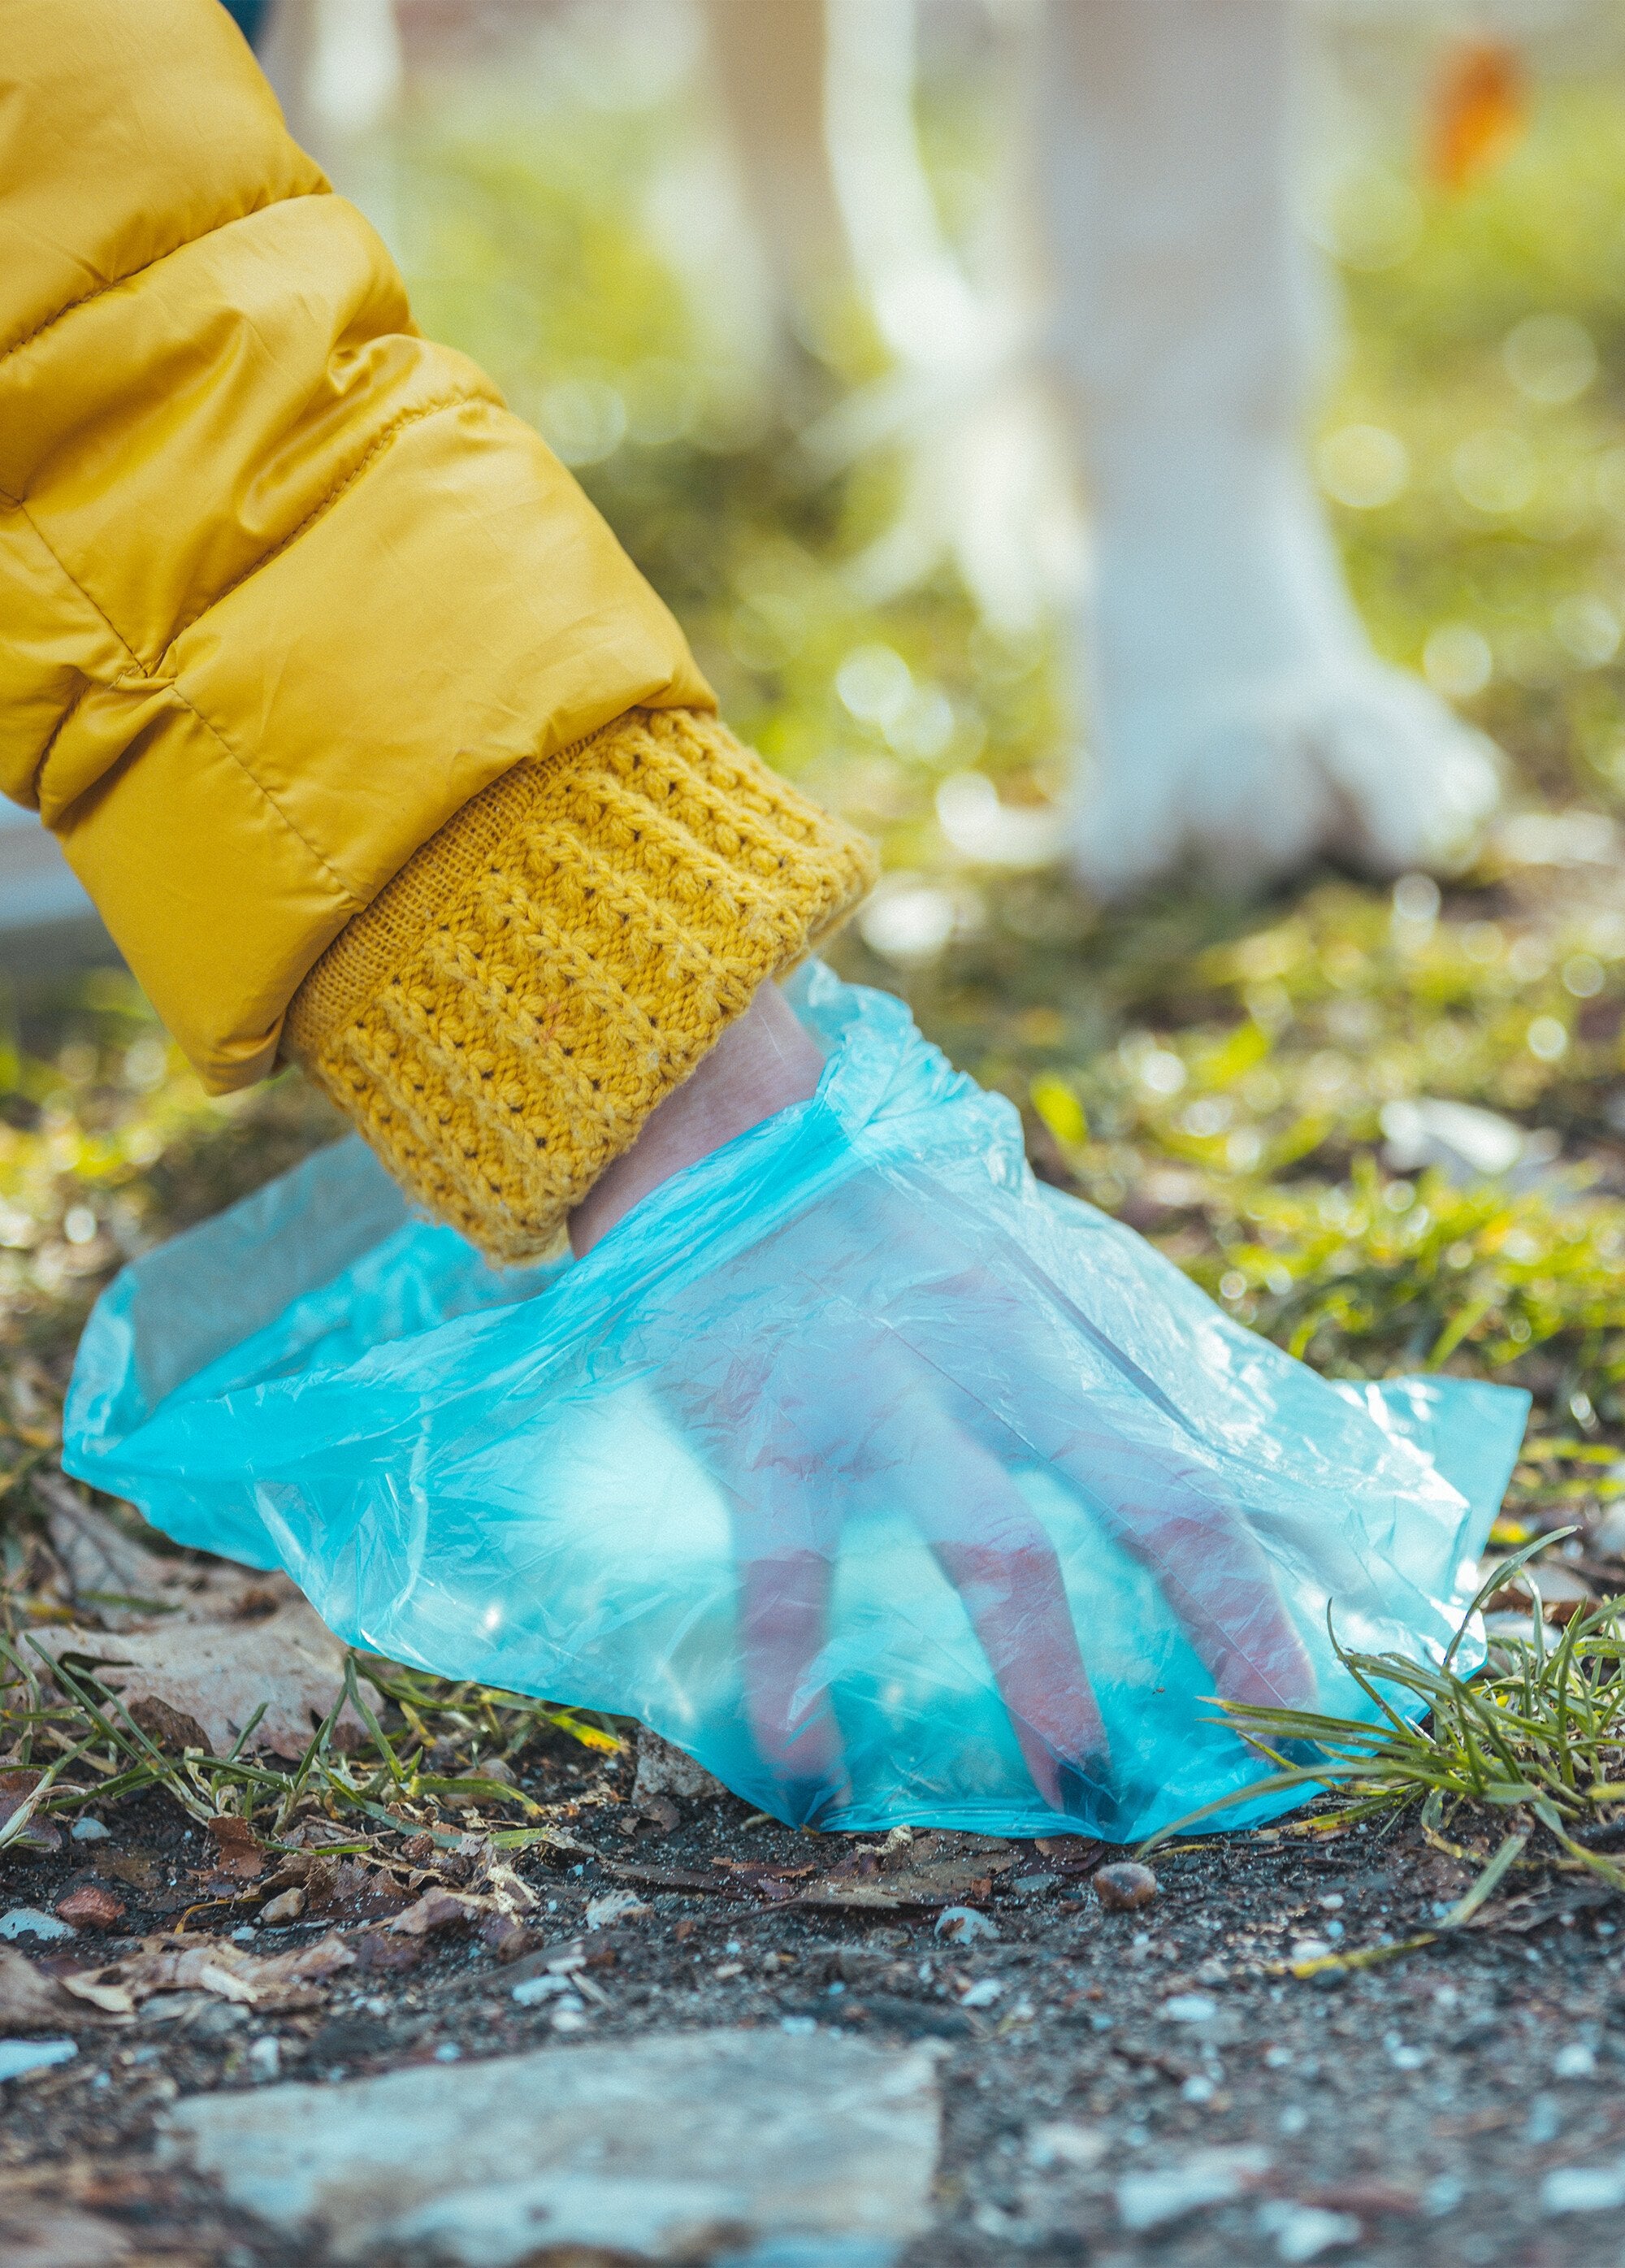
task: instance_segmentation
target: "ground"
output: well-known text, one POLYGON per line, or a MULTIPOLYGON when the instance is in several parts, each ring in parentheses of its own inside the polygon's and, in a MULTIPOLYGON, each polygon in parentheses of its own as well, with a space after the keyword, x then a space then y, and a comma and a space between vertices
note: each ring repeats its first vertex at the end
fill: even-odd
MULTIPOLYGON (((873 371, 873 341, 834 314, 783 413, 742 401, 637 219, 681 97, 653 68, 592 102, 564 71, 541 132, 471 78, 439 106, 421 98, 387 151, 393 220, 425 324, 478 353, 571 452, 617 527, 677 605, 733 716, 776 759, 882 836, 902 917, 871 923, 841 946, 843 972, 904 990, 930 1035, 1022 1108, 1035 1168, 1147 1233, 1240 1317, 1339 1376, 1439 1367, 1527 1385, 1536 1406, 1496 1548, 1573 1528, 1550 1552, 1581 1593, 1625 1587, 1625 1086, 1620 622, 1625 601, 1625 98, 1616 74, 1555 61, 1522 142, 1497 171, 1452 194, 1426 180, 1393 103, 1321 217, 1344 262, 1354 347, 1325 418, 1321 459, 1363 604, 1384 651, 1428 673, 1508 749, 1518 811, 1458 883, 1383 889, 1325 873, 1261 905, 1189 890, 1107 915, 1052 873, 1005 873, 938 825, 944 777, 977 767, 1018 805, 1055 789, 1068 738, 1051 640, 994 637, 946 580, 871 610, 850 596, 838 562, 883 522, 892 489, 885 463, 819 489, 786 445, 786 423, 873 371), (1488 1177, 1439 1133, 1441 1101, 1494 1112, 1488 1177)), ((0 1913, 99 1886, 122 1904, 105 1936, 16 1943, 45 1975, 183 1938, 277 1951, 341 1939, 357 1963, 249 2004, 195 1985, 74 2019, 79 2053, 0 2095, 0 2218, 58 2229, 35 2263, 118 2257, 267 2264, 297 2254, 150 2157, 155 2117, 180 2094, 673 2024, 815 2022, 940 2042, 948 2126, 937 2228, 915 2262, 1281 2258, 1579 2264, 1618 2257, 1617 2213, 1556 2214, 1548 2175, 1625 2155, 1619 1901, 1539 1835, 1467 1926, 1441 1926, 1518 1809, 1467 1805, 1190 1842, 1151 1855, 1160 1889, 1139 1911, 1106 1912, 1074 1858, 936 1843, 926 1858, 788 1832, 724 1796, 632 1798, 632 1729, 397 1680, 376 1743, 353 1734, 304 1778, 284 1759, 253 1786, 261 1850, 208 1832, 246 1784, 187 1749, 189 1728, 150 1717, 153 1755, 103 1743, 85 1763, 129 1791, 108 1802, 54 1794, 0 1852, 0 1913), (1261 2153, 1233 2198, 1136 2236, 1114 2186, 1127 2170, 1234 2145, 1261 2153), (998 1933, 954 1944, 930 1904, 873 1903, 929 1863, 998 1933), (385 1926, 439 1885, 466 1900, 422 1938, 385 1926), (305 1911, 256 1928, 252 1918, 284 1876, 305 1911), (621 1890, 649 1908, 589 1930, 587 1905, 621 1890), (106 1817, 106 1840, 67 1839, 83 1811, 106 1817), (514 2000, 526 1977, 585 1984, 514 2000)), ((203 1099, 126 977, 108 970, 11 988, 0 1072, 0 1506, 8 1634, 116 1616, 63 1575, 56 1418, 79 1322, 120 1259, 249 1189, 339 1130, 292 1079, 221 1105, 203 1099)), ((3 1691, 6 1812, 89 1720, 14 1682, 3 1691)), ((971 202, 982 125, 949 71, 929 112, 946 201, 971 202)))
MULTIPOLYGON (((351 1971, 307 2008, 272 2016, 199 1992, 172 1997, 160 2016, 82 2039, 75 2063, 12 2088, 0 2150, 6 2169, 48 2166, 61 2191, 89 2183, 94 2209, 151 2257, 273 2264, 293 2257, 279 2240, 150 2163, 154 2117, 180 2092, 262 2082, 272 2037, 282 2077, 326 2080, 434 2058, 514 2051, 551 2039, 708 2024, 841 2025, 871 2037, 939 2041, 947 2121, 938 2228, 908 2256, 911 2264, 1160 2260, 1184 2265, 1272 2254, 1280 2199, 1340 2217, 1335 2252, 1354 2242, 1361 2263, 1599 2263, 1617 2258, 1616 2214, 1554 2219, 1543 2209, 1540 2178, 1555 2168, 1614 2164, 1625 2146, 1616 2069, 1625 2059, 1625 1987, 1612 1911, 1560 1887, 1547 1904, 1369 1966, 1295 1977, 1287 1966, 1305 1940, 1370 1947, 1424 1935, 1470 1877, 1408 1823, 1305 1836, 1286 1830, 1187 1845, 1158 1859, 1159 1895, 1143 1910, 1107 1913, 1081 1881, 1055 1880, 1041 1852, 970 1847, 967 1869, 998 1862, 992 1894, 972 1889, 997 1935, 952 1944, 929 1908, 857 1911, 768 1901, 743 1885, 782 1867, 816 1889, 847 1841, 786 1831, 726 1797, 629 1803, 630 1758, 599 1764, 557 1734, 529 1750, 526 1785, 544 1801, 582 1804, 575 1825, 601 1856, 519 1859, 540 1899, 533 1933, 540 1955, 504 1962, 460 1927, 430 1935, 416 1967, 351 1971), (1122 2228, 1114 2186, 1126 2169, 1187 2162, 1196 2149, 1246 2145, 1261 2154, 1250 2193, 1136 2240, 1122 2228), (512 1987, 574 1940, 588 1952, 591 1991, 516 2005, 512 1987), (587 1931, 586 1907, 616 1890, 646 1902, 645 1911, 587 1931), (660 1887, 662 1874, 729 1881, 732 1890, 660 1887)), ((127 1807, 108 1843, 9 1863, 6 1889, 38 1905, 76 1880, 109 1883, 128 1904, 121 1931, 170 1932, 210 1873, 205 1835, 152 1797, 127 1807)), ((357 1947, 386 1933, 355 1920, 356 1889, 320 1917, 254 1932, 256 1954, 319 1939, 341 1925, 357 1947)), ((262 1894, 246 1885, 240 1904, 189 1914, 188 1933, 240 1926, 262 1894)), ((404 1837, 385 1832, 371 1848, 399 1862, 404 1837)))

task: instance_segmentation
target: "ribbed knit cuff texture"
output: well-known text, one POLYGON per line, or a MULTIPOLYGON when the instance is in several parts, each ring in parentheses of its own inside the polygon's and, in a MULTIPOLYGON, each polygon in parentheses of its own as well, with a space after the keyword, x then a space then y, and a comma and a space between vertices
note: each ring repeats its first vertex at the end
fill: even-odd
POLYGON ((325 953, 293 997, 284 1046, 352 1120, 409 1194, 499 1263, 534 1258, 557 1246, 567 1216, 664 1097, 688 1077, 762 983, 790 968, 849 912, 873 880, 865 842, 798 794, 707 714, 676 710, 629 711, 570 751, 516 765, 434 836, 325 953))

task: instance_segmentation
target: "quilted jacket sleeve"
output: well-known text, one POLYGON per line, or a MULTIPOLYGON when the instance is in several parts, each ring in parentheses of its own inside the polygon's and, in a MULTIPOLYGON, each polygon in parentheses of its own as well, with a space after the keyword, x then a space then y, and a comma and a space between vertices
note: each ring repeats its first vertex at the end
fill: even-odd
POLYGON ((440 828, 518 763, 570 752, 626 711, 714 706, 677 628, 565 472, 473 364, 416 334, 400 279, 378 237, 289 138, 267 85, 217 0, 0 0, 0 789, 42 812, 160 1013, 217 1091, 247 1084, 272 1064, 290 997, 334 939, 440 828))

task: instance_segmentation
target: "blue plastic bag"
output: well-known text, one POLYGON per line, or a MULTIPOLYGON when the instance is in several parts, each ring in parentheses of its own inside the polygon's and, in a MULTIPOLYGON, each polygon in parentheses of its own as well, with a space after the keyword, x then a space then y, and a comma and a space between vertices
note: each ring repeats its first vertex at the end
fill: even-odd
MULTIPOLYGON (((1327 1638, 1327 1604, 1345 1645, 1438 1663, 1460 1620, 1529 1406, 1523 1392, 1448 1378, 1335 1387, 1236 1324, 1136 1234, 1030 1174, 1014 1108, 954 1072, 892 997, 846 986, 814 964, 790 996, 827 1059, 818 1093, 663 1185, 582 1261, 498 1275, 450 1230, 420 1223, 359 1141, 344 1142, 124 1270, 95 1307, 67 1404, 65 1466, 187 1544, 290 1574, 342 1638, 423 1668, 641 1719, 777 1816, 865 1830, 905 1822, 1026 1837, 1068 1828, 1129 1841, 1259 1778, 1261 1763, 1215 1716, 1215 1692, 1368 1713, 1327 1638)), ((1288 1808, 1279 1794, 1224 1813, 1235 1824, 1288 1808)))

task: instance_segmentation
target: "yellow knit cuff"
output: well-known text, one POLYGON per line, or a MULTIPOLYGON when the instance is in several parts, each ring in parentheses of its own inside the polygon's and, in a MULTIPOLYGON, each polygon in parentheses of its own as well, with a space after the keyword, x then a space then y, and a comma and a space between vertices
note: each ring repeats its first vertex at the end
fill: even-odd
POLYGON ((567 1215, 663 1098, 688 1075, 764 981, 790 968, 853 909, 872 880, 872 856, 863 839, 798 794, 710 717, 688 710, 633 710, 570 751, 516 765, 434 836, 316 962, 290 1005, 285 1046, 350 1117, 408 1193, 499 1262, 533 1258, 556 1246, 567 1215))

